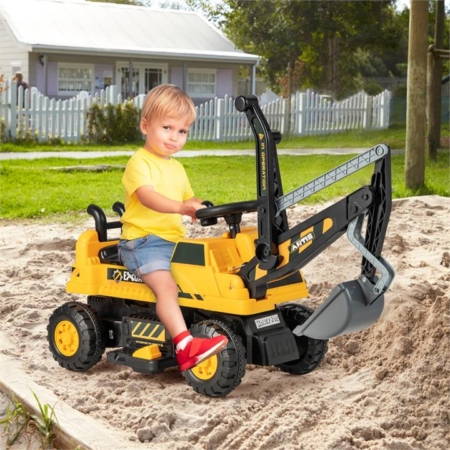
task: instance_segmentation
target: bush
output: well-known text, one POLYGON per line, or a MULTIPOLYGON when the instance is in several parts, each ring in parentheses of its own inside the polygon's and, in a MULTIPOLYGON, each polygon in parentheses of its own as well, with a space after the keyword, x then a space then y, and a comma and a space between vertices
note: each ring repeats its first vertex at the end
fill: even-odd
POLYGON ((403 83, 396 86, 393 91, 393 97, 400 98, 406 98, 407 96, 407 85, 403 83))
POLYGON ((141 139, 141 134, 139 126, 140 113, 136 106, 130 101, 127 101, 122 104, 114 105, 110 104, 105 107, 95 103, 88 112, 87 125, 87 134, 86 138, 87 142, 99 144, 100 143, 117 144, 130 143, 135 142, 141 139))
POLYGON ((375 96, 379 94, 383 91, 383 89, 380 84, 379 84, 374 80, 368 79, 370 80, 365 80, 364 84, 363 85, 363 89, 367 94, 371 96, 375 96))

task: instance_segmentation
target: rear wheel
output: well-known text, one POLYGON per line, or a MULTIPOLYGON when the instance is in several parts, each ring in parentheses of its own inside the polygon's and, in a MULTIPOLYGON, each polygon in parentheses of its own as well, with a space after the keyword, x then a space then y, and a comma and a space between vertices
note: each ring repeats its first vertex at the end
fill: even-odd
POLYGON ((227 395, 239 385, 245 373, 245 367, 246 363, 245 350, 241 338, 232 331, 227 325, 222 322, 214 320, 209 320, 192 325, 190 330, 192 335, 197 337, 210 338, 220 334, 225 335, 228 339, 228 345, 217 354, 216 354, 189 370, 182 372, 188 385, 192 387, 195 391, 204 395, 212 397, 219 397, 227 395))
POLYGON ((99 322, 95 310, 88 305, 77 302, 68 302, 55 310, 50 318, 47 326, 49 347, 54 359, 63 367, 69 370, 80 371, 85 371, 91 368, 100 360, 105 349, 105 342, 99 322))
MULTIPOLYGON (((299 353, 299 359, 277 365, 281 371, 296 375, 301 375, 306 374, 314 370, 320 363, 328 349, 327 340, 320 340, 311 338, 304 336, 295 336, 295 339, 299 353)), ((303 324, 312 314, 313 310, 299 304, 286 304, 279 307, 288 328, 292 331, 299 325, 303 324)))

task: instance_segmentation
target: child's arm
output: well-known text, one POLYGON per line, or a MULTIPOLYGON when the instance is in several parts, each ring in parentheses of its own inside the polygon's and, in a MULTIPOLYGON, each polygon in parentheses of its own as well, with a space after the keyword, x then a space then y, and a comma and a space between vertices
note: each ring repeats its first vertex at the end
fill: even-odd
POLYGON ((176 213, 188 216, 195 220, 195 213, 197 210, 205 207, 198 199, 194 197, 183 202, 172 200, 155 191, 153 187, 149 185, 139 187, 136 191, 139 201, 148 208, 161 213, 176 213))

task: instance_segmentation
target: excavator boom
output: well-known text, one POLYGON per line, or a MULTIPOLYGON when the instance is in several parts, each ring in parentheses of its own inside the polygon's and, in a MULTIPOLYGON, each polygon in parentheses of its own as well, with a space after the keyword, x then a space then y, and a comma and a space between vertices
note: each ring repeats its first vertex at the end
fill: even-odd
POLYGON ((295 334, 324 339, 365 328, 378 319, 383 308, 384 296, 396 273, 381 254, 391 209, 391 179, 390 150, 388 146, 380 144, 283 196, 276 146, 281 139, 280 133, 271 130, 254 96, 236 98, 236 108, 246 114, 255 137, 257 166, 257 198, 258 236, 255 249, 255 257, 241 268, 239 273, 253 298, 264 298, 270 284, 294 274, 344 234, 347 233, 349 240, 362 255, 361 272, 359 278, 339 284, 320 308, 300 327, 295 330, 295 334), (289 228, 286 213, 287 208, 371 164, 375 166, 370 184, 359 189, 305 221, 289 228), (365 226, 365 237, 361 237, 364 222, 365 226), (256 268, 261 275, 256 277, 256 268))

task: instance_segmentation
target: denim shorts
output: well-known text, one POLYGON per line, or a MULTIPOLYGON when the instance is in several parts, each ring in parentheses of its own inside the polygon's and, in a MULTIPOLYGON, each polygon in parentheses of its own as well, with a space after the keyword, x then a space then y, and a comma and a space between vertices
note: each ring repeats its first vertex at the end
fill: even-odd
POLYGON ((121 262, 126 266, 129 271, 138 276, 144 275, 159 270, 170 270, 170 261, 175 247, 175 243, 163 239, 155 235, 148 235, 144 237, 131 240, 120 240, 118 246, 118 252, 121 262))

